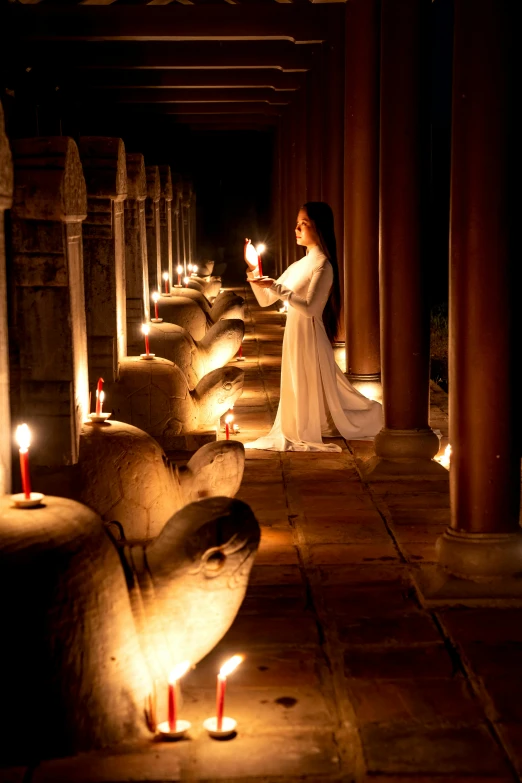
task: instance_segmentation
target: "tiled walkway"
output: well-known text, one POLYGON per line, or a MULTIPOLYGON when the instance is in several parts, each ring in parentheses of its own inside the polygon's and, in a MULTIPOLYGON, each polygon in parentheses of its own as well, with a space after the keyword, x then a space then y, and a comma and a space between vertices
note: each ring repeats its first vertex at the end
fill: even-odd
MULTIPOLYGON (((522 610, 461 608, 434 612, 424 610, 417 599, 410 574, 420 563, 434 561, 434 542, 449 521, 447 480, 364 484, 359 475, 360 464, 371 452, 371 445, 341 442, 343 454, 248 452, 245 474, 239 497, 250 504, 262 525, 262 541, 245 602, 232 628, 213 653, 185 678, 183 716, 194 723, 190 740, 174 745, 152 743, 135 751, 41 764, 24 782, 99 781, 188 781, 230 783, 272 783, 374 781, 390 783, 466 783, 515 781, 522 773, 522 610), (238 720, 239 734, 228 743, 209 740, 200 725, 213 711, 215 674, 224 658, 241 651, 247 658, 229 681, 226 712, 238 720)), ((276 308, 260 310, 247 290, 250 309, 244 346, 245 391, 235 410, 243 441, 266 432, 277 408, 283 319, 276 308)), ((446 395, 435 388, 432 397, 432 425, 447 434, 446 395)))

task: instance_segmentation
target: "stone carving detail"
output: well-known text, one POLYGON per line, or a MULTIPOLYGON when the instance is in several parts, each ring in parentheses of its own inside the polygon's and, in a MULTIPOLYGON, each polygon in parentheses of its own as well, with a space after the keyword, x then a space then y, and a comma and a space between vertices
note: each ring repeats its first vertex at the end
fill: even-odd
POLYGON ((166 450, 177 447, 176 436, 182 435, 199 430, 208 430, 216 426, 218 420, 240 396, 243 387, 244 373, 237 367, 227 367, 212 371, 201 380, 193 391, 190 390, 184 374, 176 365, 165 359, 142 360, 138 357, 128 357, 121 361, 118 381, 112 388, 112 405, 115 418, 138 427, 156 438, 166 450))
POLYGON ((147 185, 146 218, 147 256, 148 260, 149 278, 149 291, 160 291, 162 282, 161 251, 160 210, 161 184, 159 170, 158 166, 146 166, 147 185))
POLYGON ((210 651, 228 630, 244 597, 250 571, 260 538, 259 526, 249 507, 240 501, 219 497, 194 502, 169 518, 156 540, 133 544, 120 537, 118 528, 110 527, 110 538, 95 513, 70 499, 47 497, 44 505, 35 509, 13 509, 8 498, 0 498, 0 590, 11 599, 4 605, 3 628, 10 642, 0 646, 0 665, 10 675, 4 678, 0 725, 6 763, 23 764, 40 757, 55 757, 146 738, 153 722, 152 696, 155 682, 165 685, 171 667, 186 659, 195 664, 210 651), (45 720, 41 721, 29 744, 22 728, 27 725, 33 705, 45 705, 45 720))
POLYGON ((180 291, 174 290, 172 297, 161 297, 161 316, 165 321, 181 326, 187 330, 195 340, 201 340, 209 329, 221 319, 239 319, 244 320, 244 300, 231 291, 226 291, 219 295, 212 306, 203 294, 190 288, 184 288, 180 291), (188 304, 187 300, 191 300, 192 306, 188 304))
MULTIPOLYGON (((237 319, 226 319, 214 324, 200 341, 194 340, 189 332, 181 327, 170 323, 150 324, 150 333, 149 337, 151 350, 154 354, 173 362, 183 371, 190 389, 193 389, 206 374, 225 365, 233 359, 239 349, 244 333, 244 321, 237 319)), ((138 354, 142 348, 142 336, 136 329, 135 338, 136 342, 129 348, 129 354, 138 354)))
POLYGON ((105 523, 117 522, 127 540, 146 540, 157 536, 168 519, 188 503, 216 495, 233 497, 239 489, 244 469, 244 449, 241 443, 222 440, 207 444, 197 451, 185 467, 180 468, 171 464, 155 439, 133 426, 117 421, 109 421, 103 425, 84 425, 80 443, 79 477, 76 483, 75 499, 97 512, 105 523))
POLYGON ((148 275, 147 246, 145 214, 145 200, 147 196, 147 183, 143 154, 126 154, 127 170, 127 182, 128 192, 125 204, 125 268, 127 329, 129 337, 146 321, 150 319, 150 301, 148 275))
POLYGON ((158 167, 160 177, 161 195, 159 205, 159 210, 162 272, 168 272, 170 280, 173 283, 173 239, 172 216, 173 189, 170 166, 163 165, 158 167))
POLYGON ((10 431, 9 382, 9 356, 7 322, 7 298, 5 256, 5 232, 4 211, 11 206, 13 186, 13 171, 10 147, 4 129, 3 108, 0 102, 0 424, 1 430, 4 435, 0 444, 0 495, 10 491, 11 461, 11 445, 10 438, 5 435, 10 431))
POLYGON ((86 325, 83 281, 82 222, 87 210, 86 190, 78 150, 74 141, 65 137, 14 140, 15 188, 11 217, 15 288, 12 338, 17 350, 12 354, 20 378, 19 395, 13 395, 11 402, 14 409, 34 429, 36 436, 31 458, 35 464, 73 464, 77 462, 80 427, 87 414, 88 394, 86 325))

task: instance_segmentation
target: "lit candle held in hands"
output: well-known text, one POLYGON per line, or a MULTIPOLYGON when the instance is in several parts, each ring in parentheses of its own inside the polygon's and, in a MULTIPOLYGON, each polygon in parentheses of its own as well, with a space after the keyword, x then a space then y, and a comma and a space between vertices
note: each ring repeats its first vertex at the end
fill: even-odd
POLYGON ((258 266, 259 276, 262 277, 263 275, 262 259, 261 255, 266 249, 265 244, 261 243, 257 245, 256 250, 258 258, 258 266))

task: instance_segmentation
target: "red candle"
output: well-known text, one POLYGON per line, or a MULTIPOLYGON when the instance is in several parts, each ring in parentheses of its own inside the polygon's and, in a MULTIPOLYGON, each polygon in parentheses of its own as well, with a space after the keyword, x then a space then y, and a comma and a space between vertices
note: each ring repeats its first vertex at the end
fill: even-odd
POLYGON ((181 275, 183 271, 183 267, 180 265, 177 266, 178 282, 178 286, 181 286, 181 275))
POLYGON ((219 674, 217 678, 216 708, 216 727, 219 732, 222 728, 222 724, 224 709, 224 702, 226 686, 226 677, 219 674))
POLYGON ((230 440, 230 423, 231 423, 233 419, 233 415, 229 413, 225 418, 225 428, 226 440, 230 440))
POLYGON ((187 276, 185 276, 184 279, 185 287, 188 287, 188 282, 189 284, 190 278, 187 276))
POLYGON ((258 255, 258 266, 259 276, 261 277, 263 276, 263 272, 262 263, 261 253, 264 252, 265 248, 264 244, 259 244, 256 249, 256 251, 258 255))
POLYGON ((187 672, 190 667, 190 661, 185 661, 177 665, 171 672, 168 681, 168 716, 169 732, 176 732, 177 715, 176 692, 176 682, 187 672))
POLYGON ((95 411, 97 416, 101 415, 102 409, 102 391, 104 380, 103 378, 99 378, 97 383, 96 396, 96 407, 95 411))
POLYGON ((142 324, 142 331, 144 335, 145 343, 145 354, 148 356, 150 352, 149 347, 149 337, 148 337, 150 329, 148 325, 144 324, 143 326, 142 324))
POLYGON ((31 435, 27 424, 22 424, 17 427, 16 434, 16 439, 19 446, 21 476, 23 493, 26 499, 30 499, 31 493, 28 450, 31 442, 31 435))
POLYGON ((242 345, 241 343, 239 349, 238 353, 238 357, 241 358, 242 358, 243 354, 242 349, 242 345))
POLYGON ((168 716, 169 730, 173 733, 176 729, 176 709, 175 686, 175 682, 169 682, 168 687, 168 716))
POLYGON ((239 655, 235 655, 222 666, 218 674, 217 681, 216 704, 216 727, 219 732, 222 728, 222 724, 224 712, 224 702, 227 676, 232 673, 243 660, 243 656, 239 655))
POLYGON ((163 277, 165 284, 165 294, 169 294, 170 292, 169 280, 169 276, 167 272, 166 271, 163 275, 163 277))

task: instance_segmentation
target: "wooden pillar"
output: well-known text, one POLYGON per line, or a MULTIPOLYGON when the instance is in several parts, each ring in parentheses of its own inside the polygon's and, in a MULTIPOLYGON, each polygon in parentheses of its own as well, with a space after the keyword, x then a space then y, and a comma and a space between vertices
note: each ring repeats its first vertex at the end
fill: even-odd
POLYGON ((82 246, 82 224, 87 212, 86 186, 77 147, 74 141, 64 136, 12 141, 15 182, 11 220, 14 290, 10 328, 13 345, 11 371, 20 380, 11 402, 18 421, 27 421, 32 431, 31 462, 35 465, 57 466, 74 464, 78 461, 80 429, 88 414, 88 370, 82 246))
POLYGON ((122 139, 101 137, 80 137, 79 149, 87 187, 87 218, 84 225, 83 243, 84 249, 85 293, 89 358, 89 378, 91 385, 96 383, 100 375, 108 383, 116 380, 119 363, 127 353, 124 212, 124 203, 127 193, 127 174, 125 148, 122 139))
POLYGON ((171 170, 169 166, 163 165, 158 167, 160 178, 160 186, 159 217, 161 250, 162 268, 162 273, 167 272, 169 276, 170 284, 174 284, 173 253, 172 209, 173 191, 171 170))
POLYGON ((145 202, 147 195, 147 185, 144 158, 142 154, 126 154, 127 170, 127 198, 125 202, 125 262, 126 308, 128 344, 128 354, 135 355, 138 345, 141 349, 142 338, 141 325, 150 320, 150 300, 148 274, 145 216, 145 202))
MULTIPOLYGON (((325 143, 323 147, 323 175, 322 184, 323 198, 333 209, 341 290, 341 300, 344 304, 344 209, 343 205, 344 193, 344 35, 344 21, 345 9, 343 3, 328 5, 329 21, 328 39, 323 46, 324 66, 324 115, 325 143)), ((341 343, 345 339, 344 306, 339 325, 338 339, 341 343)))
POLYGON ((345 277, 346 369, 350 381, 363 391, 380 381, 379 265, 379 78, 380 56, 380 0, 349 0, 346 5, 345 102, 344 197, 345 232, 345 277))
POLYGON ((426 231, 429 202, 429 41, 427 29, 430 0, 382 0, 381 53, 380 190, 380 271, 381 339, 384 427, 375 440, 376 455, 385 460, 407 459, 424 463, 423 470, 435 471, 441 466, 431 461, 438 449, 438 439, 429 426, 429 313, 425 288, 424 266, 429 238, 426 231))
POLYGON ((322 175, 324 135, 324 119, 323 96, 324 97, 322 52, 320 49, 314 54, 315 60, 313 67, 307 74, 306 88, 307 94, 307 195, 307 201, 323 201, 322 188, 322 175))
POLYGON ((160 178, 158 166, 146 166, 147 188, 147 195, 145 211, 146 223, 147 251, 149 282, 149 289, 153 291, 162 291, 161 262, 161 244, 159 220, 159 203, 161 192, 160 178))
POLYGON ((455 9, 450 230, 450 360, 451 526, 439 541, 439 563, 451 572, 473 580, 511 575, 522 571, 522 539, 519 523, 520 484, 519 415, 519 388, 515 374, 520 359, 518 286, 515 268, 518 264, 513 220, 518 189, 513 170, 514 152, 514 73, 511 66, 515 60, 514 33, 516 26, 513 6, 505 0, 456 0, 455 9))
POLYGON ((9 374, 9 354, 7 320, 7 296, 5 254, 5 227, 4 216, 5 210, 11 208, 13 185, 13 172, 11 154, 4 128, 4 121, 2 104, 0 102, 0 425, 3 436, 0 442, 0 496, 10 492, 11 486, 11 440, 9 374))

